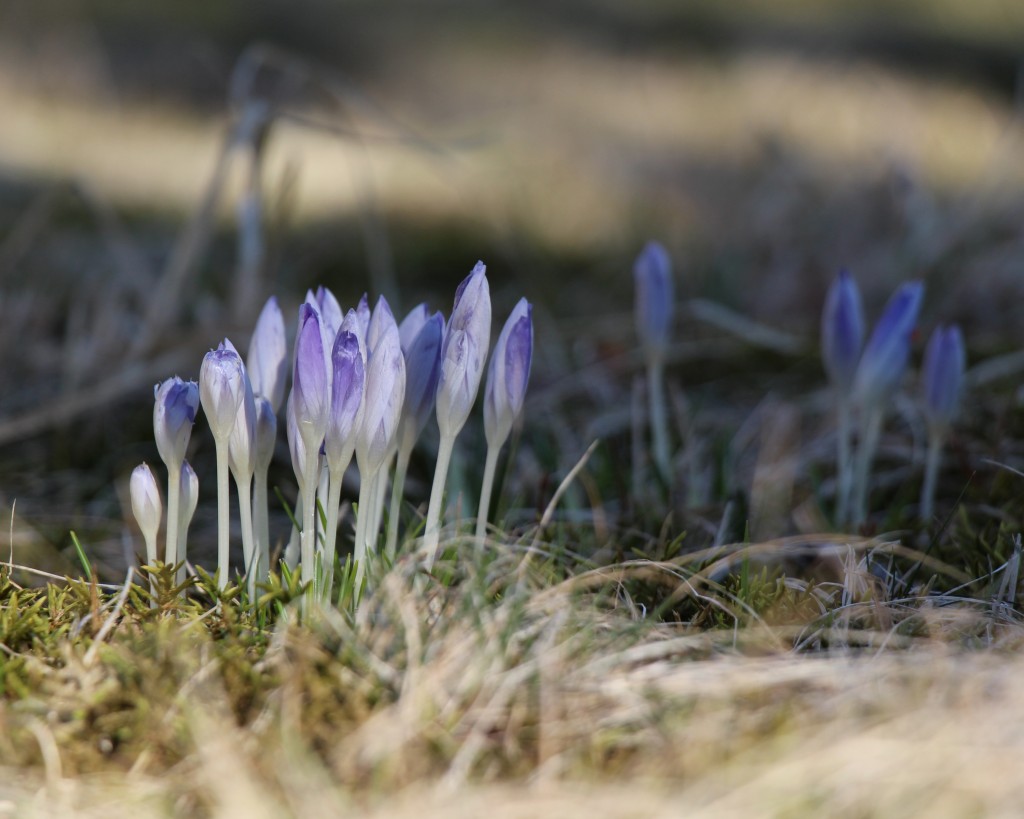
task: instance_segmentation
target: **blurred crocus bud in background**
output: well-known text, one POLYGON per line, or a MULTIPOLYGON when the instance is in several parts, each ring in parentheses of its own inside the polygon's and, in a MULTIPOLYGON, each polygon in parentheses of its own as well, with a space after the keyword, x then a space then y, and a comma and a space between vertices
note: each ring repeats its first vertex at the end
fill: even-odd
POLYGON ((302 304, 299 311, 299 326, 296 342, 291 399, 296 424, 307 448, 319 448, 326 431, 330 406, 330 377, 327 371, 327 358, 324 353, 320 314, 308 304, 302 304))
POLYGON ((863 344, 864 324, 862 303, 857 283, 846 269, 840 271, 827 293, 821 321, 821 338, 823 362, 829 378, 844 395, 848 393, 854 381, 863 344))
POLYGON ((154 388, 154 435, 160 457, 169 469, 183 460, 189 443, 192 428, 199 405, 199 388, 195 381, 184 381, 177 376, 164 381, 154 388))
POLYGON ((328 465, 332 473, 332 479, 340 480, 339 471, 347 467, 354 451, 356 434, 362 421, 365 378, 364 355, 359 337, 356 316, 351 310, 338 333, 332 354, 333 377, 330 418, 328 423, 325 442, 325 449, 328 465))
POLYGON ((442 345, 445 331, 444 316, 438 311, 421 324, 415 336, 403 348, 406 364, 406 390, 402 414, 403 446, 410 440, 413 444, 425 426, 433 411, 440 371, 442 345))
POLYGON ((147 565, 154 565, 157 559, 157 537, 161 522, 163 508, 159 490, 155 477, 149 466, 143 462, 132 471, 129 485, 132 510, 145 540, 147 565))
POLYGON ((315 295, 315 299, 328 334, 332 341, 343 321, 343 312, 338 301, 332 292, 327 287, 319 286, 315 295))
POLYGON ((229 438, 240 406, 244 396, 245 386, 241 360, 236 352, 225 346, 207 353, 203 360, 200 372, 199 389, 201 403, 214 437, 218 441, 226 442, 229 438))
POLYGON ((422 303, 411 309, 399 324, 399 333, 402 350, 406 354, 408 363, 408 353, 413 341, 429 318, 430 314, 426 303, 422 303))
POLYGON ((531 366, 533 343, 532 308, 524 297, 516 305, 502 329, 491 357, 484 397, 484 421, 486 438, 489 446, 501 446, 507 438, 514 422, 522 409, 531 366))
POLYGON ((255 413, 255 467, 257 471, 265 471, 269 466, 273 457, 276 442, 277 424, 276 416, 268 399, 261 395, 254 397, 255 413))
POLYGON ((638 335, 648 357, 662 357, 668 343, 671 330, 674 302, 674 292, 671 261, 667 252, 660 243, 652 241, 645 246, 634 263, 635 303, 635 317, 638 335))
POLYGON ((366 373, 363 418, 356 439, 356 453, 361 475, 364 480, 378 471, 385 461, 395 436, 401 415, 406 383, 406 372, 397 329, 393 320, 378 339, 377 347, 369 359, 366 373))
POLYGON ((965 365, 965 351, 961 331, 955 324, 947 327, 940 326, 935 329, 926 348, 923 366, 923 384, 925 413, 931 428, 936 431, 945 431, 956 414, 964 377, 965 365))
POLYGON ((398 332, 393 313, 385 297, 380 296, 370 318, 365 338, 367 356, 372 357, 375 349, 383 334, 389 331, 392 326, 398 332))
POLYGON ((911 341, 923 296, 923 284, 919 281, 905 283, 894 293, 887 304, 882 316, 874 328, 862 355, 855 374, 853 387, 855 396, 862 407, 877 405, 889 398, 899 385, 909 360, 911 341))
POLYGON ((275 414, 279 412, 283 404, 288 365, 286 335, 283 315, 276 298, 272 296, 266 302, 257 321, 250 343, 247 361, 247 367, 254 394, 266 397, 275 414))
POLYGON ((454 438, 463 427, 471 411, 478 392, 489 345, 491 320, 491 305, 485 264, 478 262, 471 273, 459 286, 443 343, 441 368, 436 397, 437 419, 442 437, 454 438))

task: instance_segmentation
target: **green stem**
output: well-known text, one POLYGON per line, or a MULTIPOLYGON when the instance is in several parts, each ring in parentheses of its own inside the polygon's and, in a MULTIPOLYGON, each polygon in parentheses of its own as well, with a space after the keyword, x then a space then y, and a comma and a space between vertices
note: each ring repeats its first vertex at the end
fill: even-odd
POLYGON ((360 475, 360 487, 357 514, 354 548, 354 558, 356 565, 356 569, 354 593, 358 601, 360 595, 362 584, 366 571, 366 563, 368 559, 368 539, 367 532, 373 511, 373 496, 376 483, 376 474, 360 475))
POLYGON ((306 460, 305 471, 302 490, 303 512, 300 546, 300 556, 301 580, 303 584, 309 584, 310 590, 315 577, 315 518, 317 486, 319 474, 319 460, 316 454, 318 444, 312 444, 306 441, 306 451, 309 455, 306 460))
POLYGON ((385 459, 377 474, 373 498, 373 513, 371 538, 375 545, 383 522, 383 515, 384 503, 387 496, 387 487, 392 461, 395 456, 392 451, 385 459))
POLYGON ((337 474, 331 473, 330 478, 326 516, 327 522, 326 527, 323 566, 325 574, 322 598, 325 604, 329 603, 333 587, 335 556, 336 550, 342 481, 345 469, 337 470, 337 474))
POLYGON ((859 444, 854 490, 853 509, 853 523, 858 526, 864 523, 867 517, 868 490, 871 468, 880 437, 884 413, 881 409, 871 407, 865 408, 861 426, 861 437, 859 444))
POLYGON ((672 479, 666 405, 664 390, 664 364, 659 356, 649 362, 647 373, 650 417, 654 462, 666 485, 671 487, 672 479))
POLYGON ((385 551, 388 561, 393 564, 397 553, 397 546, 400 512, 408 466, 414 446, 402 444, 397 454, 389 511, 388 528, 385 551))
POLYGON ((838 526, 845 526, 848 520, 849 512, 850 495, 852 490, 853 470, 851 462, 851 436, 852 430, 850 408, 847 396, 840 394, 838 408, 838 434, 837 487, 836 522, 838 526))
POLYGON ((925 471, 920 504, 920 518, 925 524, 929 524, 932 520, 934 508, 934 500, 944 441, 944 434, 933 430, 929 436, 929 444, 926 459, 925 471))
POLYGON ((436 559, 436 554, 439 544, 439 540, 443 499, 449 466, 453 451, 455 438, 442 435, 439 444, 436 464, 426 521, 424 546, 427 556, 426 570, 431 570, 436 559))
POLYGON ((489 509, 500 446, 492 446, 488 445, 485 462, 480 498, 476 529, 476 537, 478 541, 478 547, 481 546, 485 536, 489 509))
POLYGON ((228 583, 230 550, 229 462, 228 457, 228 440, 216 441, 217 484, 218 506, 218 588, 222 590, 226 588, 228 583))

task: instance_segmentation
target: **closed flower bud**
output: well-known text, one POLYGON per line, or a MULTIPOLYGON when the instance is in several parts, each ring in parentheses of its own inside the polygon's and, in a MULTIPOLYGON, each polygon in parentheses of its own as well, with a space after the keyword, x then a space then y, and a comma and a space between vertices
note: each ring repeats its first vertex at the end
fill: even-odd
POLYGON ((638 335, 648 356, 659 357, 663 355, 670 337, 674 304, 674 292, 671 261, 665 248, 658 242, 649 242, 640 253, 634 264, 635 302, 635 317, 638 335))
POLYGON ((377 348, 369 359, 366 374, 363 418, 356 439, 356 454, 360 472, 364 477, 375 474, 383 464, 396 434, 401 415, 405 392, 406 372, 397 329, 393 324, 386 330, 378 340, 377 348))
POLYGON ((399 333, 402 350, 406 354, 408 363, 408 353, 413 341, 429 318, 430 314, 426 303, 422 303, 411 309, 399 324, 399 333))
POLYGON ((179 526, 179 538, 183 536, 192 520, 198 504, 198 478, 194 470, 186 460, 182 466, 180 481, 179 526))
POLYGON ((956 324, 948 327, 938 326, 933 333, 926 348, 923 366, 923 386, 925 402, 925 412, 930 426, 936 430, 944 430, 951 422, 957 410, 965 371, 965 351, 961 333, 956 324))
POLYGON ((843 269, 828 290, 821 320, 821 334, 823 362, 830 379, 844 394, 849 392, 855 377, 863 343, 864 323, 862 304, 858 287, 848 271, 843 269))
POLYGON ((273 457, 276 442, 277 426, 276 416, 268 399, 262 396, 256 396, 254 400, 255 406, 255 453, 255 466, 257 471, 266 471, 273 457))
POLYGON ((200 400, 215 439, 225 443, 230 436, 245 390, 242 362, 236 352, 223 345, 219 349, 208 352, 204 358, 201 368, 199 384, 200 400))
MULTIPOLYGON (((160 526, 162 514, 162 503, 158 486, 152 471, 148 465, 144 463, 136 467, 132 472, 129 485, 132 510, 149 549, 149 544, 155 545, 160 526)), ((152 564, 156 559, 155 549, 153 554, 147 554, 147 561, 152 564)))
POLYGON ((325 441, 325 451, 328 465, 333 473, 346 467, 352 456, 363 415, 365 376, 364 354, 358 332, 358 325, 355 313, 350 311, 338 333, 332 354, 333 372, 331 410, 325 441))
POLYGON ((316 291, 315 300, 318 307, 328 335, 332 342, 343 321, 343 312, 338 301, 332 292, 327 287, 319 286, 316 291))
POLYGON ((184 459, 199 403, 199 388, 195 382, 174 377, 166 380, 154 388, 155 401, 154 408, 154 432, 158 451, 162 460, 170 468, 184 459))
POLYGON ((479 261, 471 273, 459 286, 442 347, 442 360, 436 399, 437 419, 442 436, 455 437, 464 425, 471 411, 478 392, 489 345, 491 316, 491 306, 485 265, 479 261))
POLYGON ((284 319, 276 298, 271 296, 265 304, 257 321, 250 343, 247 362, 247 368, 254 394, 264 396, 269 401, 274 413, 279 412, 283 404, 288 365, 287 356, 287 348, 284 319))
POLYGON ((305 491, 304 484, 305 480, 307 457, 307 450, 301 434, 294 410, 294 388, 286 400, 286 435, 292 464, 299 486, 300 491, 305 491))
POLYGON ((370 318, 365 338, 367 357, 372 357, 377 344, 384 333, 393 328, 398 331, 393 314, 387 301, 384 296, 380 296, 370 318))
POLYGON ((357 305, 355 311, 359 324, 359 334, 365 345, 367 337, 370 319, 371 319, 371 311, 368 304, 368 295, 364 293, 357 305))
POLYGON ((296 422, 307 447, 319 447, 326 431, 330 406, 330 376, 327 370, 327 358, 324 353, 320 314, 308 304, 303 304, 300 308, 293 377, 292 403, 296 422))
POLYGON ((859 362, 854 380, 854 394, 862 406, 876 405, 885 400, 898 388, 909 359, 911 340, 923 295, 923 285, 920 281, 903 284, 890 299, 881 318, 874 328, 859 362))
POLYGON ((441 353, 445 330, 444 316, 438 311, 424 322, 415 336, 403 349, 406 363, 406 390, 402 414, 403 440, 411 438, 413 442, 418 438, 434 409, 441 364, 441 353))
POLYGON ((248 375, 243 366, 243 390, 242 399, 237 411, 235 423, 229 438, 229 463, 231 471, 237 480, 244 480, 254 472, 256 456, 256 409, 254 395, 248 375))
POLYGON ((502 329, 491 357, 484 397, 484 421, 486 438, 489 446, 501 446, 507 438, 516 419, 522 410, 531 366, 533 342, 532 308, 525 298, 518 302, 502 329))

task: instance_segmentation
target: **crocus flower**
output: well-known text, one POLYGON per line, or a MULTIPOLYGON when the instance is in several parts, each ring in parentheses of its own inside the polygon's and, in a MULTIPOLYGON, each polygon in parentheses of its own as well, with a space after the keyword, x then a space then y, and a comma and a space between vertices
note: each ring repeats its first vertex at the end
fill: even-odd
POLYGON ((479 261, 471 273, 459 286, 442 347, 442 360, 436 399, 437 417, 442 436, 454 439, 467 421, 478 392, 489 345, 491 318, 491 305, 485 265, 479 261))
POLYGON ((132 510, 142 532, 146 547, 146 555, 147 565, 153 566, 158 559, 157 548, 157 539, 163 510, 158 485, 152 471, 148 465, 144 463, 136 467, 132 472, 129 485, 132 510))
POLYGON ((365 292, 360 299, 355 310, 360 329, 359 333, 365 344, 371 317, 371 311, 368 304, 368 296, 365 292))
POLYGON ((308 448, 319 448, 326 430, 330 408, 329 378, 321 331, 320 315, 308 303, 301 305, 299 313, 299 327, 295 345, 292 400, 294 405, 293 409, 298 427, 308 448))
POLYGON ((185 544, 187 540, 187 531, 198 505, 198 477, 188 461, 184 461, 181 468, 180 497, 181 501, 178 514, 179 534, 179 553, 181 561, 185 559, 185 544))
POLYGON ((173 465, 180 465, 185 456, 199 403, 199 390, 196 382, 183 380, 173 376, 154 387, 154 435, 160 457, 169 468, 173 465))
POLYGON ((199 385, 200 400, 215 440, 227 442, 235 423, 238 410, 244 396, 244 379, 241 360, 235 351, 226 347, 207 352, 201 367, 199 385))
POLYGON ((325 449, 328 465, 332 472, 343 471, 351 458, 355 447, 355 433, 359 429, 362 418, 365 375, 364 360, 361 342, 357 333, 355 313, 350 312, 337 336, 332 355, 333 375, 330 414, 326 435, 325 449))
POLYGON ((518 302, 501 331, 492 355, 485 389, 484 408, 485 435, 489 445, 499 447, 503 444, 523 406, 532 357, 533 340, 532 307, 524 298, 518 302))
POLYGON ((344 314, 337 299, 327 287, 318 286, 315 296, 315 300, 332 341, 342 323, 344 314))
POLYGON ((859 290, 855 280, 845 268, 838 275, 828 290, 821 321, 822 354, 825 368, 830 378, 844 396, 848 394, 853 383, 860 358, 864 332, 863 310, 859 290))
POLYGON ((666 250, 660 243, 652 241, 645 246, 634 263, 635 303, 635 316, 638 335, 649 356, 662 356, 669 340, 673 316, 674 292, 671 260, 666 250))
POLYGON ((861 406, 875 405, 891 396, 898 386, 909 360, 911 339, 923 296, 923 283, 915 281, 902 285, 890 299, 880 319, 874 328, 857 367, 853 384, 854 393, 861 406))
POLYGON ((397 330, 394 317, 389 304, 384 296, 380 296, 370 318, 365 337, 367 356, 371 357, 382 335, 392 326, 397 330))
POLYGON ((403 319, 398 326, 402 350, 406 355, 408 364, 408 351, 419 332, 430 317, 430 312, 425 302, 414 307, 403 319))
POLYGON ((962 335, 956 324, 946 327, 940 326, 935 329, 926 348, 923 366, 923 385, 926 415, 931 428, 944 431, 953 419, 958 405, 965 369, 965 353, 962 335))
POLYGON ((279 412, 283 403, 288 369, 287 348, 283 315, 275 297, 271 296, 264 305, 256 324, 250 343, 247 362, 247 367, 254 394, 264 396, 269 402, 275 414, 279 412))
POLYGON ((229 438, 229 465, 237 480, 255 472, 256 450, 256 405, 250 380, 243 366, 242 374, 243 382, 242 397, 236 415, 236 419, 229 438))

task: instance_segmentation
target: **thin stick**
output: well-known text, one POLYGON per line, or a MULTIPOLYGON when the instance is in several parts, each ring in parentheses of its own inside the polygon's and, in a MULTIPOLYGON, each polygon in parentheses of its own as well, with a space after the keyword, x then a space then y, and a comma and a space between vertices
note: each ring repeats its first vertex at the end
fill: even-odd
POLYGON ((229 540, 230 524, 229 493, 229 469, 228 440, 216 441, 217 485, 218 507, 218 587, 221 591, 227 587, 229 570, 229 554, 230 544, 229 540))
POLYGON ((490 503, 500 446, 496 447, 489 445, 487 449, 479 505, 476 529, 475 534, 480 546, 485 538, 490 503))
POLYGON ((430 572, 435 561, 439 542, 441 510, 449 466, 454 446, 454 438, 442 435, 440 439, 435 470, 427 515, 424 542, 424 549, 427 555, 426 569, 430 572))
POLYGON ((389 512, 387 537, 385 548, 385 553, 389 562, 393 563, 397 553, 397 545, 400 513, 407 471, 412 452, 414 447, 402 444, 397 454, 389 512))

